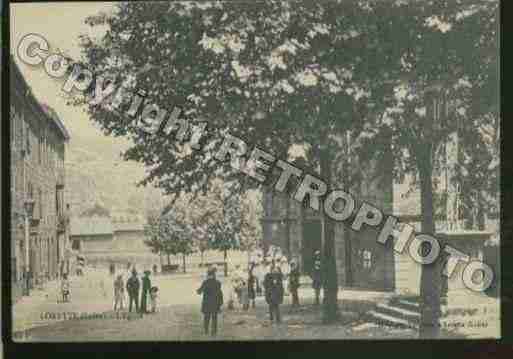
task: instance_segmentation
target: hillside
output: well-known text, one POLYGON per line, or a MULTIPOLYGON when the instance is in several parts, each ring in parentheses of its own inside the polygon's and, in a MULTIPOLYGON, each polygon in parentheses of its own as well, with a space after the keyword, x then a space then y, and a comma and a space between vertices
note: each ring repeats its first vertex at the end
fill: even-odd
POLYGON ((71 206, 72 215, 78 215, 97 203, 110 210, 111 214, 117 216, 131 214, 139 214, 143 216, 148 206, 159 206, 165 199, 157 189, 149 187, 137 187, 136 183, 144 177, 144 167, 134 162, 121 161, 120 153, 128 145, 123 141, 103 136, 99 131, 93 135, 84 131, 78 131, 75 124, 67 124, 72 136, 67 148, 66 159, 66 190, 67 201, 71 206))

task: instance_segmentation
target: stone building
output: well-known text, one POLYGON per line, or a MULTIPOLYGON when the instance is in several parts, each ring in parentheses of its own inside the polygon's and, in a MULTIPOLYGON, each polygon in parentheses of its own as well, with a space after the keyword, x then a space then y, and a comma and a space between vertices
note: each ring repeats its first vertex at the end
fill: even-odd
POLYGON ((140 216, 128 215, 126 216, 121 216, 113 218, 113 230, 114 236, 113 251, 123 254, 131 254, 135 253, 148 252, 149 250, 148 246, 144 243, 145 238, 145 226, 144 221, 140 216))
POLYGON ((84 212, 80 217, 71 217, 71 227, 70 240, 72 249, 77 251, 86 256, 97 255, 115 255, 120 256, 148 252, 148 248, 144 243, 145 237, 144 224, 141 218, 137 216, 118 216, 112 217, 106 209, 104 213, 98 210, 101 209, 97 205, 89 216, 84 212))
MULTIPOLYGON (((320 212, 309 209, 286 194, 279 193, 271 189, 265 191, 263 195, 264 215, 262 220, 264 240, 264 248, 271 244, 281 247, 288 256, 297 260, 304 274, 309 273, 312 267, 312 257, 315 250, 323 250, 322 237, 323 218, 320 212)), ((394 290, 397 284, 396 271, 396 259, 393 252, 376 241, 378 231, 364 226, 360 232, 355 232, 347 228, 342 223, 335 223, 335 234, 336 258, 339 284, 344 287, 354 287, 371 290, 394 290)), ((356 175, 351 175, 352 181, 350 191, 357 201, 365 201, 381 209, 385 213, 392 214, 393 196, 392 157, 385 153, 385 163, 378 164, 376 159, 366 160, 353 157, 349 160, 348 156, 341 155, 335 163, 346 168, 352 168, 356 175), (388 168, 388 171, 382 171, 381 168, 388 168)), ((331 183, 338 183, 342 188, 347 188, 339 181, 331 183)), ((342 173, 335 168, 333 173, 342 173)))
MULTIPOLYGON (((342 223, 335 223, 335 253, 339 286, 381 291, 393 291, 399 294, 407 294, 418 295, 420 290, 421 265, 412 260, 407 251, 399 255, 391 247, 391 240, 385 246, 377 242, 378 234, 381 227, 374 229, 364 225, 357 233, 342 223)), ((297 260, 304 274, 310 273, 312 265, 312 257, 315 250, 322 250, 322 234, 323 218, 321 214, 308 208, 294 200, 291 195, 277 192, 271 187, 263 193, 264 216, 262 219, 264 248, 272 244, 280 247, 289 257, 297 260)), ((402 223, 410 223, 416 230, 420 232, 420 197, 416 190, 408 203, 414 206, 405 206, 404 193, 398 193, 397 186, 394 182, 391 152, 379 158, 372 154, 368 159, 358 158, 351 150, 348 156, 340 155, 340 161, 334 161, 337 165, 344 164, 346 168, 352 169, 355 173, 348 173, 351 185, 346 187, 340 180, 344 178, 344 172, 336 171, 332 182, 349 191, 356 202, 355 209, 364 201, 380 209, 385 216, 394 214, 402 223)), ((456 220, 450 216, 452 208, 457 201, 453 198, 440 212, 435 213, 437 236, 441 243, 448 244, 475 259, 482 260, 484 243, 490 236, 490 231, 473 231, 465 230, 446 224, 456 220)), ((465 290, 461 280, 462 266, 459 265, 451 279, 441 278, 442 295, 469 295, 469 290, 465 290)), ((449 190, 448 197, 456 197, 455 191, 450 192, 451 184, 447 184, 449 190)), ((457 160, 448 158, 449 168, 454 166, 457 160)), ((410 188, 409 183, 404 183, 402 188, 410 188)), ((358 146, 358 138, 352 144, 358 146)))
POLYGON ((100 253, 112 251, 113 235, 113 229, 111 219, 109 216, 102 216, 95 214, 91 216, 72 217, 71 220, 70 240, 72 249, 86 255, 93 253, 100 253))
POLYGON ((10 85, 11 95, 10 100, 11 162, 11 270, 14 299, 18 298, 24 291, 27 295, 30 288, 58 276, 60 266, 64 262, 67 245, 65 213, 65 170, 64 165, 66 144, 71 137, 53 109, 37 101, 15 62, 10 58, 10 85))

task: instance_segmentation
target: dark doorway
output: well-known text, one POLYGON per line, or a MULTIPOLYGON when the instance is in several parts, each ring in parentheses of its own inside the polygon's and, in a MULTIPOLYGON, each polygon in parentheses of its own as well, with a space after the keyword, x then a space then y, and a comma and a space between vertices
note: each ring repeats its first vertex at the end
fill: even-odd
POLYGON ((311 273, 313 266, 313 255, 316 250, 321 250, 321 242, 322 229, 320 220, 307 220, 309 221, 304 221, 303 226, 302 256, 302 273, 311 273))

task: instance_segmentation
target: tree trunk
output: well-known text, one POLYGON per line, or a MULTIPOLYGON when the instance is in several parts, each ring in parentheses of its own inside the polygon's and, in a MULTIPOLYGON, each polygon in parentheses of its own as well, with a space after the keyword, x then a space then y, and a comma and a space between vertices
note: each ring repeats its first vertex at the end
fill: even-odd
POLYGON ((182 255, 183 265, 183 273, 186 273, 186 255, 184 254, 182 255))
MULTIPOLYGON (((421 281, 420 285, 421 307, 421 320, 419 334, 420 338, 424 339, 431 338, 438 338, 440 331, 439 323, 441 308, 441 280, 442 282, 441 267, 442 259, 440 255, 434 263, 426 265, 421 265, 421 281)), ((435 228, 433 202, 432 169, 430 160, 425 160, 418 164, 421 190, 421 214, 422 218, 421 227, 421 232, 425 234, 435 235, 435 228)), ((421 248, 423 252, 427 248, 421 248)))
POLYGON ((482 194, 482 193, 479 189, 478 194, 478 198, 477 219, 477 229, 481 231, 485 231, 486 221, 484 205, 484 200, 482 194))
POLYGON ((167 263, 169 267, 171 265, 170 260, 170 255, 171 254, 167 253, 167 263))
POLYGON ((227 255, 227 249, 224 249, 224 275, 225 277, 228 276, 228 272, 227 255))
MULTIPOLYGON (((334 221, 324 215, 324 243, 322 263, 323 267, 322 273, 323 293, 323 323, 329 323, 335 322, 338 318, 338 280, 335 253, 335 248, 334 221)), ((331 180, 331 157, 329 151, 325 149, 320 152, 320 174, 322 179, 327 183, 329 189, 331 180)), ((323 208, 319 209, 323 214, 323 208)))

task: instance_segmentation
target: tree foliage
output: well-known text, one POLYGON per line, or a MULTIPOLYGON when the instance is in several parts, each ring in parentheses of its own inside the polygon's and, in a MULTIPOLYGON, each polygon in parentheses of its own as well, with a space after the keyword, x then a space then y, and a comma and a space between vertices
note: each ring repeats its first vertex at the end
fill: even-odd
MULTIPOLYGON (((99 39, 83 37, 84 63, 99 75, 111 77, 116 85, 123 83, 129 88, 145 90, 148 100, 171 111, 174 106, 181 106, 185 117, 207 121, 210 129, 227 131, 283 159, 293 144, 305 145, 307 161, 315 168, 320 165, 322 177, 329 182, 338 176, 335 153, 341 150, 341 137, 349 131, 359 141, 358 154, 379 161, 392 146, 396 179, 409 174, 417 177, 421 190, 422 232, 434 233, 434 176, 443 165, 442 147, 452 133, 459 132, 464 160, 459 163, 463 187, 476 186, 484 192, 495 185, 496 172, 488 177, 493 155, 486 132, 492 128, 495 137, 498 129, 497 1, 434 0, 418 1, 397 0, 391 2, 362 0, 357 1, 301 2, 186 2, 120 3, 115 13, 89 18, 90 26, 106 25, 108 31, 99 39), (448 105, 434 115, 428 91, 436 87, 448 105), (477 175, 475 167, 485 172, 477 175)), ((213 179, 221 174, 229 180, 237 178, 243 190, 256 185, 240 175, 226 162, 219 162, 212 156, 220 138, 207 138, 203 151, 193 151, 168 135, 149 135, 143 132, 120 111, 114 111, 110 105, 88 105, 89 114, 107 135, 130 137, 134 145, 123 155, 146 165, 149 175, 142 183, 153 183, 170 194, 206 192, 213 179)), ((235 246, 241 223, 229 216, 208 229, 215 246, 235 246)), ((325 227, 325 249, 332 314, 336 306, 337 285, 332 227, 325 227)), ((421 292, 424 296, 431 280, 423 274, 421 292)), ((423 312, 423 319, 437 320, 435 312, 423 312)))

